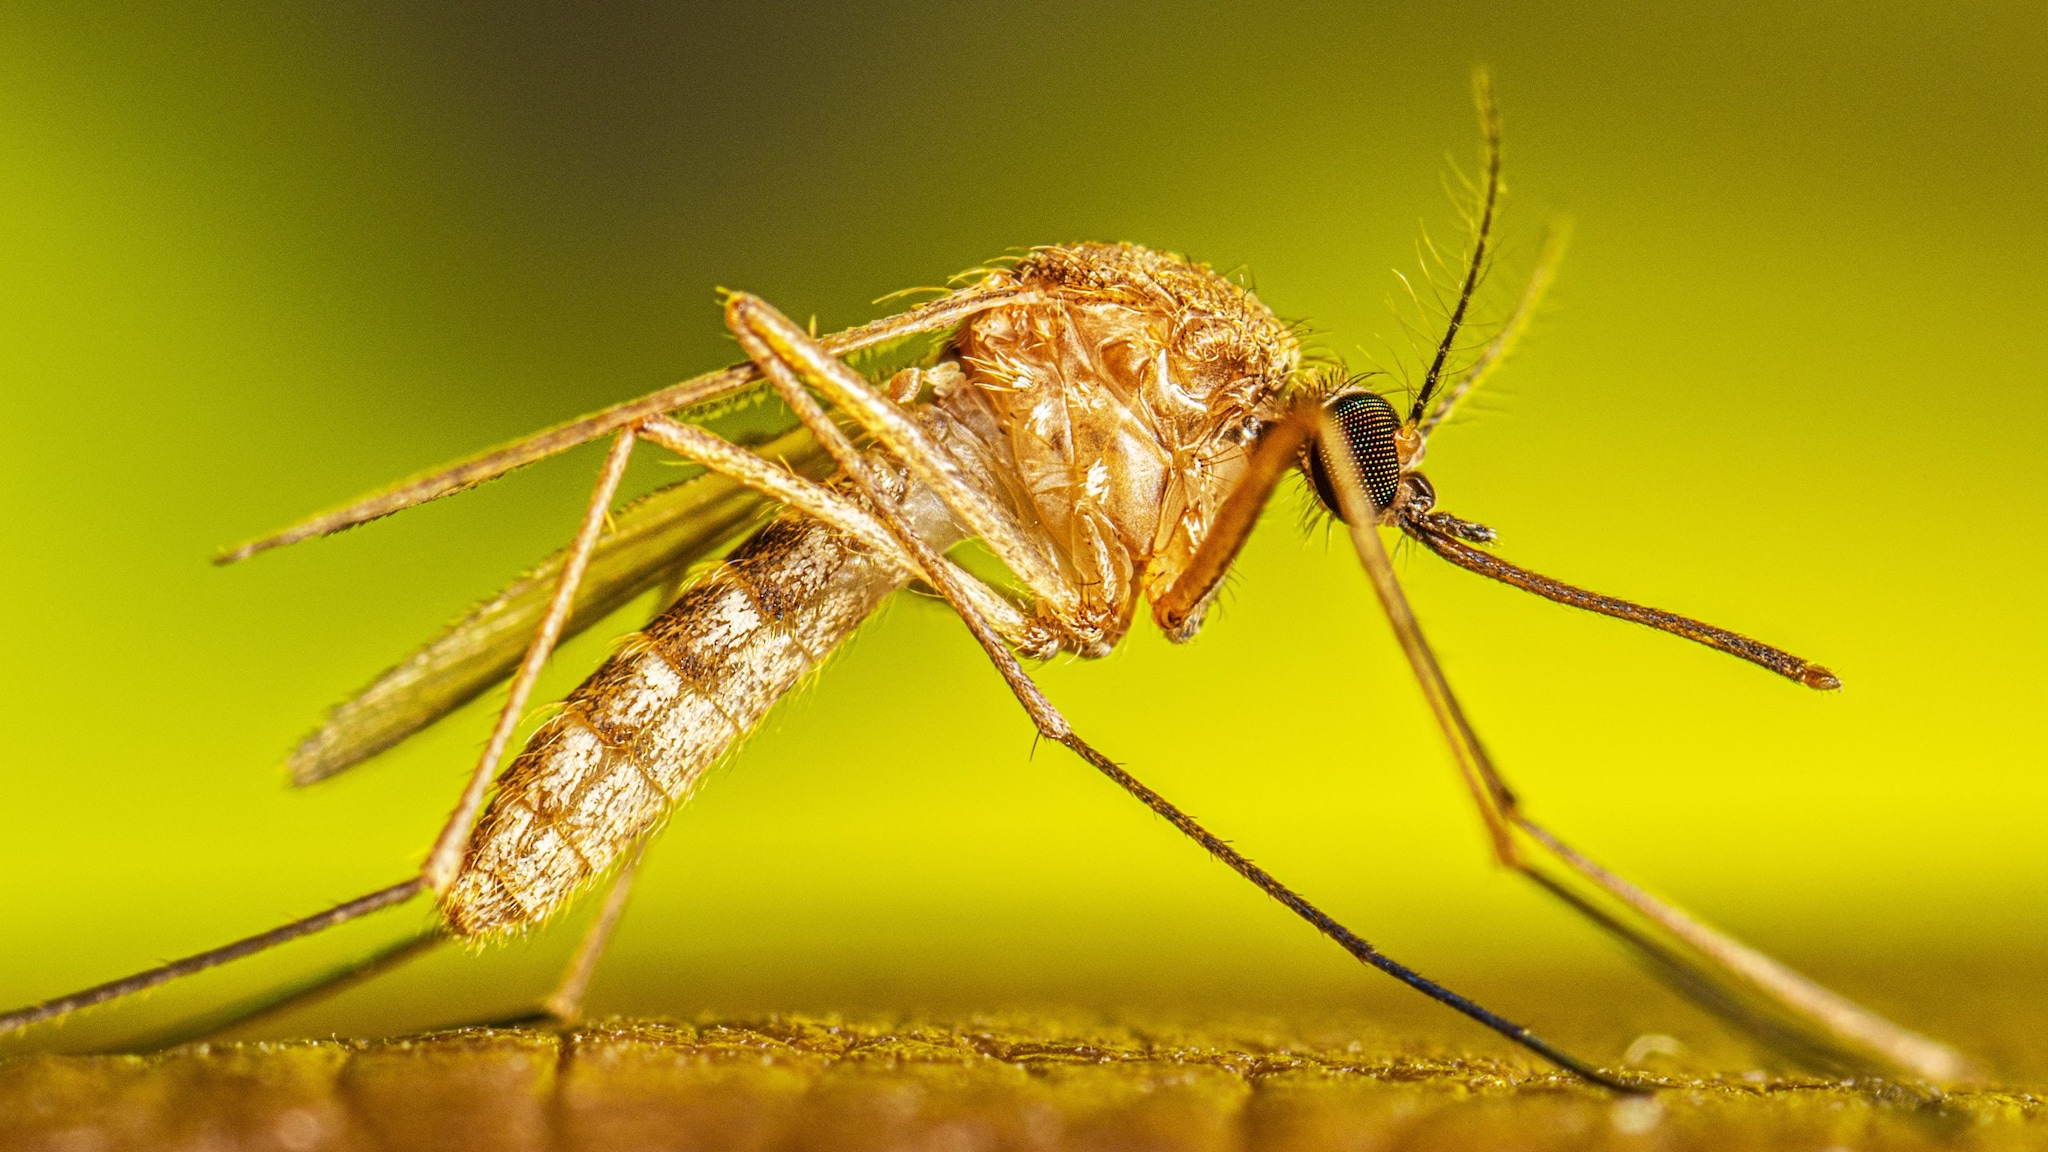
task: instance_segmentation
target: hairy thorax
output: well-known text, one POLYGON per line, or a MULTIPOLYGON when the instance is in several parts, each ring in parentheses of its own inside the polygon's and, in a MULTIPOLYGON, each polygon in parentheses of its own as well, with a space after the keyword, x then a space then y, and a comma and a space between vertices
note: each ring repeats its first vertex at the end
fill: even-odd
MULTIPOLYGON (((967 386, 946 389, 938 406, 976 433, 964 456, 979 450, 992 487, 1070 580, 1082 599, 1072 618, 1052 621, 1064 647, 1087 656, 1106 652, 1129 630, 1140 595, 1155 599, 1177 579, 1239 475, 1261 422, 1274 416, 1300 355, 1294 333, 1249 291, 1198 263, 1133 245, 1086 244, 1038 249, 986 282, 1037 289, 1038 301, 981 312, 962 327, 948 352, 967 386)), ((1199 612, 1173 636, 1185 640, 1200 624, 1199 612)))

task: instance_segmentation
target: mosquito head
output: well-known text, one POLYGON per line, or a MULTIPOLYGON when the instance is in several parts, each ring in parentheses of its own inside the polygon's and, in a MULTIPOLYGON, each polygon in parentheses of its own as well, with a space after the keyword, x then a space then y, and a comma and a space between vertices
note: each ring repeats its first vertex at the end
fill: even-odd
MULTIPOLYGON (((1353 467, 1376 507, 1387 513, 1399 508, 1425 512, 1434 501, 1434 489, 1418 470, 1423 454, 1423 441, 1414 428, 1406 426, 1389 401, 1375 392, 1352 386, 1333 393, 1323 402, 1325 412, 1341 434, 1353 467)), ((1317 498, 1331 514, 1343 520, 1332 467, 1320 446, 1312 446, 1304 452, 1303 469, 1317 498)))

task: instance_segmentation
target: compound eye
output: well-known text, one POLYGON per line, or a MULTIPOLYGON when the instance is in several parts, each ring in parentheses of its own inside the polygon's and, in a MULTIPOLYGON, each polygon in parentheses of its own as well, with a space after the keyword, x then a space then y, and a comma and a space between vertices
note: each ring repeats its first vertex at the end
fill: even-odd
MULTIPOLYGON (((1384 509, 1392 505, 1400 480, 1400 465, 1394 438, 1402 423, 1390 403, 1378 394, 1361 389, 1334 394, 1325 404, 1325 410, 1339 430, 1349 452, 1352 465, 1377 508, 1384 509)), ((1341 507, 1335 492, 1333 471, 1319 442, 1308 454, 1308 476, 1315 493, 1328 511, 1342 519, 1341 507)))

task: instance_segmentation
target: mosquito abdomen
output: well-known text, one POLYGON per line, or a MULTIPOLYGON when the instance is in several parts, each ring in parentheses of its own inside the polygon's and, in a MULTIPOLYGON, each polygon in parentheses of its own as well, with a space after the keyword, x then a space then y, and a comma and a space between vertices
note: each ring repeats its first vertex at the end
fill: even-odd
POLYGON ((565 699, 562 711, 539 729, 498 783, 497 794, 470 838, 461 870, 441 901, 451 928, 467 937, 527 926, 555 911, 693 792, 706 769, 760 721, 772 704, 812 670, 908 578, 892 564, 862 555, 843 535, 820 523, 789 513, 770 524, 700 580, 565 699))

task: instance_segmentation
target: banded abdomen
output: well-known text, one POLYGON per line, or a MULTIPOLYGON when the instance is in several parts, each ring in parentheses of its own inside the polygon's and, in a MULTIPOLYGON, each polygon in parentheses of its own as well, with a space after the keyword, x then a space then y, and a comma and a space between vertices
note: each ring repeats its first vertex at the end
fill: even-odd
POLYGON ((703 577, 566 698, 561 712, 542 726, 498 781, 496 795, 469 840, 461 871, 442 899, 443 914, 454 931, 471 936, 515 929, 551 914, 692 793, 706 769, 756 725, 776 700, 814 669, 908 578, 893 563, 862 554, 847 537, 817 521, 786 512, 703 577))

